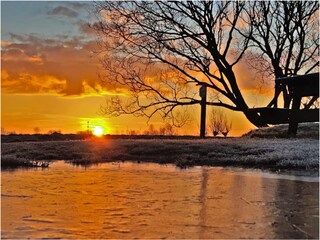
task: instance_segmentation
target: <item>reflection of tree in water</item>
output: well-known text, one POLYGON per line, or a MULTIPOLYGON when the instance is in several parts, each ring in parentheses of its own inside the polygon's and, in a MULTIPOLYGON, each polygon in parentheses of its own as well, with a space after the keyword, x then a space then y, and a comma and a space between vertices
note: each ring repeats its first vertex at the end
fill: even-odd
POLYGON ((206 209, 207 208, 206 204, 206 196, 208 180, 208 169, 207 169, 203 167, 202 170, 202 176, 200 192, 200 198, 201 206, 199 216, 200 217, 199 222, 199 238, 201 239, 206 238, 203 236, 205 225, 206 227, 206 222, 207 218, 206 209))
POLYGON ((223 169, 212 169, 203 167, 200 174, 199 199, 200 203, 199 207, 198 233, 198 238, 279 238, 318 238, 319 224, 318 216, 319 212, 318 201, 319 201, 318 190, 318 183, 312 183, 300 181, 296 181, 274 178, 268 178, 258 174, 253 174, 243 175, 236 172, 223 169))
MULTIPOLYGON (((253 201, 262 198, 263 190, 260 186, 262 182, 258 180, 252 181, 252 178, 232 173, 231 174, 224 170, 203 168, 199 197, 201 204, 199 215, 199 238, 223 238, 250 237, 250 229, 257 227, 256 223, 266 223, 263 221, 265 208, 262 206, 256 206, 252 204, 248 204, 248 200, 253 201)), ((267 226, 259 227, 261 231, 258 230, 255 234, 265 233, 268 228, 267 226)))
POLYGON ((258 175, 242 175, 236 172, 230 175, 229 204, 229 208, 234 209, 229 214, 231 223, 238 233, 238 237, 253 238, 274 238, 269 222, 272 218, 268 215, 268 210, 265 203, 269 201, 270 197, 274 195, 274 190, 273 185, 269 186, 264 184, 264 178, 258 175), (267 196, 264 195, 267 191, 267 196))
POLYGON ((319 238, 319 190, 318 183, 308 183, 301 181, 296 181, 282 180, 278 182, 275 194, 275 201, 274 203, 277 211, 275 221, 273 224, 276 232, 280 236, 286 236, 286 238, 319 238))
POLYGON ((254 176, 240 175, 235 172, 222 169, 210 169, 202 168, 199 196, 201 203, 199 215, 199 238, 243 238, 253 237, 262 238, 273 238, 272 226, 269 224, 273 219, 273 215, 269 213, 265 202, 270 202, 274 197, 274 182, 267 181, 265 186, 264 179, 258 176, 254 176), (266 197, 264 192, 268 192, 266 197))

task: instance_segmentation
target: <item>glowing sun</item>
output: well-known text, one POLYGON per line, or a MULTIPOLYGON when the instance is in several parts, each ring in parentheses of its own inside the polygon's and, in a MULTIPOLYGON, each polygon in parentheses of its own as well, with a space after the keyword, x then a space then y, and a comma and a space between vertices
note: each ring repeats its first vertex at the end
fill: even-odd
POLYGON ((95 126, 93 129, 93 133, 95 136, 99 136, 98 137, 103 135, 104 131, 104 129, 100 126, 95 126))

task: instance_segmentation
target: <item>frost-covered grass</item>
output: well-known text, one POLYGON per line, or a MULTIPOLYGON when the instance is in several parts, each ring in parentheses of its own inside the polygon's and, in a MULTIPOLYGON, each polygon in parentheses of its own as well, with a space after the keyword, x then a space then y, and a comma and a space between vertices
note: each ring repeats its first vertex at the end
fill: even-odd
POLYGON ((237 166, 259 168, 266 168, 275 170, 282 169, 317 170, 319 166, 319 139, 305 139, 300 138, 296 139, 279 139, 245 138, 208 139, 203 140, 197 139, 184 140, 180 139, 94 139, 83 141, 30 142, 2 143, 2 159, 1 164, 2 168, 10 167, 14 167, 13 162, 21 163, 36 162, 49 162, 55 160, 64 160, 73 164, 88 165, 101 162, 122 161, 154 162, 159 163, 173 163, 180 167, 189 167, 197 165, 222 166, 237 166))
POLYGON ((15 155, 14 154, 10 155, 10 154, 8 155, 3 155, 1 159, 1 167, 5 169, 11 168, 25 167, 23 168, 38 167, 45 168, 49 166, 49 162, 45 161, 34 160, 30 159, 19 158, 15 155))
MULTIPOLYGON (((253 130, 243 135, 244 137, 265 138, 287 138, 288 136, 287 131, 288 133, 288 124, 281 124, 283 125, 278 125, 270 127, 261 128, 253 130)), ((298 125, 298 129, 296 138, 312 138, 319 139, 319 123, 299 123, 298 125)))

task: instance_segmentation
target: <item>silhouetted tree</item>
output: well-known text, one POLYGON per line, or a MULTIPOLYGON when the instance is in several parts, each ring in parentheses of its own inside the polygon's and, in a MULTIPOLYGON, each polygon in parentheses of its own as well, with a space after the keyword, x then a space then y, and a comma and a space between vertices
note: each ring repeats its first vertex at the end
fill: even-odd
POLYGON ((34 129, 34 133, 37 134, 41 133, 40 132, 40 128, 39 127, 35 127, 34 129))
MULTIPOLYGON (((278 78, 295 75, 301 75, 319 71, 319 1, 252 1, 246 6, 246 10, 248 18, 248 24, 252 26, 253 32, 249 35, 245 35, 251 40, 253 47, 250 62, 263 74, 272 78, 278 78)), ((288 89, 283 88, 284 107, 288 108, 291 100, 288 89)), ((306 106, 308 109, 313 104, 316 98, 312 98, 306 106)), ((270 106, 274 104, 274 98, 269 105, 270 106)))
POLYGON ((48 134, 61 134, 61 130, 50 130, 49 129, 48 134))
POLYGON ((127 134, 131 136, 139 135, 137 134, 139 133, 135 130, 129 130, 127 134))
POLYGON ((213 136, 217 136, 222 130, 222 114, 221 110, 218 110, 212 109, 210 114, 209 121, 209 130, 212 132, 213 136))
POLYGON ((232 126, 232 124, 230 120, 229 122, 225 114, 220 110, 212 109, 210 114, 209 123, 209 130, 212 132, 213 136, 217 136, 220 133, 224 136, 226 137, 230 131, 232 126))
MULTIPOLYGON (((248 107, 239 89, 233 68, 241 59, 248 46, 248 39, 242 37, 235 29, 250 33, 250 27, 239 24, 240 17, 243 12, 244 4, 240 2, 141 2, 131 1, 133 2, 98 2, 97 6, 101 17, 101 23, 94 25, 101 34, 101 39, 105 41, 106 56, 104 65, 108 72, 107 81, 127 87, 131 91, 132 97, 126 104, 117 97, 111 99, 110 105, 105 109, 105 113, 112 115, 129 114, 151 117, 156 113, 160 113, 164 118, 169 117, 176 118, 175 110, 177 106, 188 106, 200 103, 195 86, 200 85, 207 85, 208 89, 219 94, 215 101, 207 102, 208 105, 221 106, 237 111, 241 111, 247 114, 248 107), (157 74, 147 74, 151 67, 159 69, 157 74)), ((254 123, 259 126, 258 122, 254 123)))
MULTIPOLYGON (((316 18, 312 7, 306 7, 300 2, 301 7, 292 7, 288 10, 291 15, 281 17, 281 12, 276 10, 277 6, 285 8, 291 4, 271 2, 253 4, 237 1, 177 1, 173 2, 161 1, 110 1, 96 3, 97 11, 101 21, 93 25, 100 34, 105 52, 103 65, 107 71, 107 75, 104 79, 107 83, 119 85, 126 88, 131 95, 130 101, 125 102, 119 97, 110 98, 106 107, 102 109, 104 113, 115 116, 123 114, 132 114, 151 118, 154 114, 159 113, 165 118, 176 119, 175 125, 183 125, 188 119, 185 114, 178 112, 177 107, 183 107, 201 103, 197 95, 198 85, 206 85, 208 90, 216 94, 216 98, 211 101, 207 101, 207 105, 218 106, 241 112, 256 126, 265 126, 256 113, 248 111, 248 107, 239 88, 234 70, 234 66, 240 62, 249 46, 250 42, 267 56, 266 62, 271 61, 274 68, 275 77, 279 77, 277 64, 273 64, 273 59, 279 60, 278 65, 283 64, 283 57, 280 53, 293 51, 291 48, 299 37, 312 38, 308 32, 301 34, 307 21, 303 16, 307 14, 316 18), (266 18, 267 27, 263 34, 260 30, 263 20, 254 21, 255 14, 266 18), (275 42, 268 37, 259 41, 259 34, 272 35, 276 40, 283 32, 287 34, 275 42), (287 25, 281 26, 281 20, 295 27, 287 29, 287 25), (263 52, 264 46, 268 47, 267 54, 263 52), (282 43, 288 39, 291 45, 282 43), (262 40, 270 40, 269 45, 262 40), (294 14, 302 15, 294 18, 294 14), (270 19, 274 22, 269 26, 270 19)), ((311 61, 300 54, 313 50, 300 39, 301 45, 297 57, 294 70, 302 68, 311 61)), ((294 54, 288 58, 293 59, 294 54)), ((319 42, 315 41, 315 47, 319 42)))
POLYGON ((228 137, 227 136, 229 133, 232 127, 232 122, 227 120, 228 119, 225 119, 222 124, 223 128, 222 126, 222 130, 221 132, 224 137, 228 137))
POLYGON ((164 126, 160 127, 159 130, 159 134, 162 135, 170 135, 168 136, 174 135, 174 127, 173 125, 169 123, 165 123, 164 126))
POLYGON ((150 124, 148 130, 144 131, 144 135, 158 135, 159 133, 155 128, 153 124, 150 124))

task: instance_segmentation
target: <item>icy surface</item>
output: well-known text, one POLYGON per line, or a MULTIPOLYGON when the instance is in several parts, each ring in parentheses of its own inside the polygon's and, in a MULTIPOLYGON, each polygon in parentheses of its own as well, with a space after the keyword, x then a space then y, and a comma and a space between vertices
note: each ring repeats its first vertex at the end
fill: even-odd
POLYGON ((120 163, 109 163, 87 168, 72 166, 61 161, 53 163, 48 169, 35 169, 8 171, 2 171, 2 238, 73 238, 77 239, 116 238, 197 238, 315 238, 319 238, 319 187, 318 178, 301 177, 275 174, 258 170, 253 171, 229 168, 213 167, 198 167, 182 170, 171 165, 120 163))

